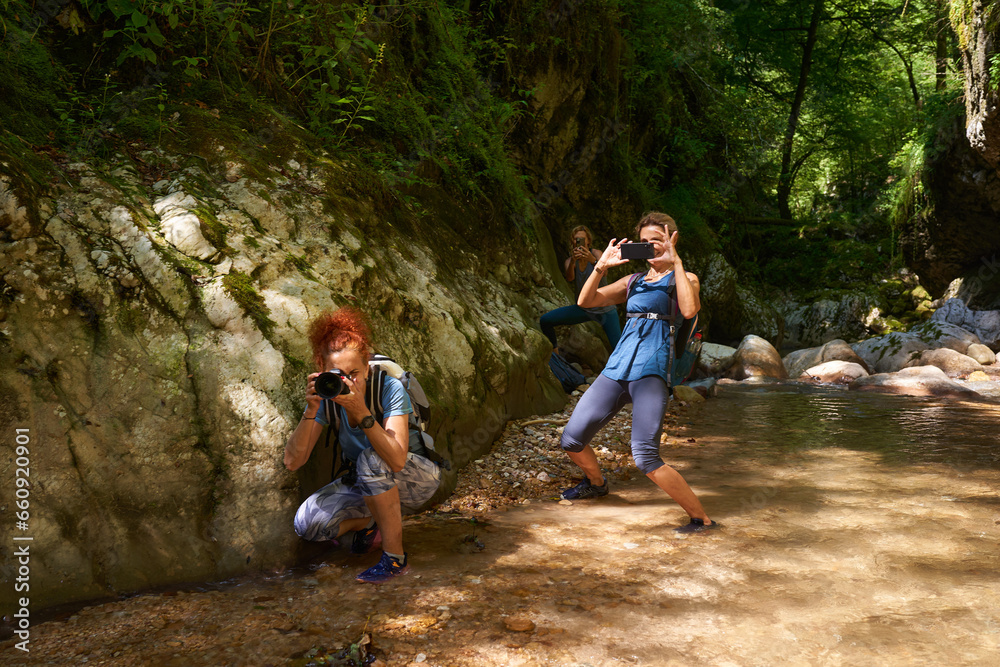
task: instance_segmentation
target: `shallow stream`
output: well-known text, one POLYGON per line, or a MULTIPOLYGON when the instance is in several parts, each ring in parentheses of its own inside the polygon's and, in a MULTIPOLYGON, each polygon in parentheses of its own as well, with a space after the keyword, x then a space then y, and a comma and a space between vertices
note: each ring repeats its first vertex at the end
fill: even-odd
MULTIPOLYGON (((610 474, 611 495, 563 506, 553 498, 569 478, 554 478, 548 498, 494 510, 472 529, 468 517, 431 513, 407 519, 405 533, 413 573, 378 588, 356 584, 352 577, 377 557, 349 557, 342 549, 325 553, 311 568, 223 589, 147 595, 93 606, 34 628, 31 654, 21 655, 7 642, 0 646, 2 664, 207 665, 304 665, 304 652, 340 648, 370 631, 379 655, 391 665, 996 665, 1000 654, 1000 450, 996 434, 1000 411, 995 405, 865 394, 789 383, 778 385, 723 385, 716 399, 681 410, 661 449, 666 460, 684 474, 722 529, 681 539, 671 529, 686 522, 683 511, 634 470, 610 474), (481 552, 469 542, 470 528, 485 547, 481 552)), ((627 413, 602 431, 594 445, 617 451, 627 449, 627 413)), ((555 430, 532 441, 554 447, 555 430)), ((494 449, 518 446, 515 438, 494 449)))

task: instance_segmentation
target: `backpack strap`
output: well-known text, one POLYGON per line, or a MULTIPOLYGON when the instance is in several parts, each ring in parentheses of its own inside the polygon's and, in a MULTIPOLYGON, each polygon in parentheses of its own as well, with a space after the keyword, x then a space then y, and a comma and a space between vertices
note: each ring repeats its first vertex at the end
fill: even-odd
MULTIPOLYGON (((333 439, 336 446, 331 471, 331 482, 344 477, 345 484, 353 485, 355 478, 355 466, 353 462, 344 459, 342 450, 339 445, 339 436, 333 439)), ((323 400, 323 408, 326 412, 327 422, 324 447, 330 447, 331 433, 339 433, 340 420, 336 408, 330 409, 332 401, 323 400)))
POLYGON ((368 380, 368 389, 366 397, 366 404, 372 412, 377 424, 382 425, 384 416, 384 407, 382 403, 382 393, 387 373, 379 364, 372 364, 370 367, 370 372, 368 380))
POLYGON ((630 275, 628 279, 626 293, 626 302, 630 295, 631 291, 633 285, 639 277, 643 275, 643 272, 638 272, 630 275))

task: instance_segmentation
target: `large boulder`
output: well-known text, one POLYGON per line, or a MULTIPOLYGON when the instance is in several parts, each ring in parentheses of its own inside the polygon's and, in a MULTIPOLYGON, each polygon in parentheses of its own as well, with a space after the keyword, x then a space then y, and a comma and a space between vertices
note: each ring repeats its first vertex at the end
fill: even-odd
POLYGON ((864 367, 856 363, 836 360, 838 361, 829 361, 810 368, 797 377, 805 377, 822 383, 847 384, 859 378, 870 375, 864 367))
POLYGON ((981 395, 952 380, 939 368, 932 366, 921 366, 904 369, 895 373, 883 373, 860 378, 850 383, 848 387, 851 390, 919 396, 930 396, 956 398, 967 400, 982 400, 981 395))
POLYGON ((851 345, 852 349, 866 362, 869 368, 876 373, 892 373, 904 368, 919 356, 923 350, 948 348, 964 354, 970 345, 979 341, 975 335, 955 325, 937 321, 926 321, 906 332, 893 332, 884 336, 870 339, 851 345))
POLYGON ((968 356, 948 348, 943 348, 932 350, 925 350, 916 358, 907 363, 907 367, 928 366, 933 366, 942 370, 950 377, 961 377, 977 371, 982 371, 983 367, 980 363, 968 356))
POLYGON ((702 373, 708 376, 718 376, 727 368, 731 365, 734 356, 737 350, 728 346, 710 343, 703 343, 702 348, 697 361, 697 369, 702 373))
POLYGON ((779 379, 787 379, 788 375, 777 350, 765 339, 755 335, 748 335, 742 341, 734 354, 729 366, 723 373, 723 377, 735 380, 743 380, 754 377, 765 377, 779 379))
POLYGON ((986 345, 973 343, 975 344, 970 345, 966 353, 971 358, 983 365, 993 365, 996 361, 996 354, 988 347, 986 345))
POLYGON ((856 364, 865 369, 866 373, 871 371, 867 364, 852 348, 846 341, 837 339, 817 347, 794 351, 784 357, 783 362, 790 378, 797 378, 807 369, 822 363, 830 361, 842 361, 856 364))
POLYGON ((903 332, 893 332, 883 336, 869 339, 852 345, 852 349, 863 359, 870 370, 875 373, 892 373, 905 367, 907 363, 918 357, 923 350, 930 349, 930 345, 914 334, 903 332))
POLYGON ((949 323, 960 327, 975 334, 981 343, 995 347, 1000 345, 1000 311, 996 310, 983 311, 970 309, 961 298, 950 298, 934 312, 930 320, 949 323))

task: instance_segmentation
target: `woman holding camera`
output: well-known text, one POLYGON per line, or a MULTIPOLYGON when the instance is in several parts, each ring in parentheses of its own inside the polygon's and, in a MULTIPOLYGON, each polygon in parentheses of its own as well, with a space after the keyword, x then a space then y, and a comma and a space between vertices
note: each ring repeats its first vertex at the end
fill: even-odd
POLYGON ((408 415, 414 410, 401 381, 386 375, 381 394, 382 422, 377 422, 365 400, 371 351, 370 331, 360 310, 343 308, 335 312, 323 314, 312 323, 310 337, 317 372, 307 376, 306 409, 285 448, 284 463, 289 470, 296 470, 307 462, 325 426, 335 430, 344 459, 353 473, 335 480, 312 495, 299 508, 293 521, 297 534, 307 540, 324 541, 334 540, 349 531, 355 531, 351 552, 361 554, 372 551, 380 542, 384 550, 380 561, 356 577, 361 582, 380 583, 407 572, 408 567, 402 541, 402 509, 415 510, 428 501, 439 487, 440 471, 428 458, 410 453, 408 415), (345 392, 326 400, 318 394, 316 383, 323 370, 331 370, 339 377, 345 392))
POLYGON ((659 453, 659 436, 670 393, 671 359, 674 353, 673 328, 684 320, 694 317, 700 309, 699 282, 696 275, 685 271, 676 249, 678 234, 676 224, 670 216, 655 211, 644 216, 637 225, 636 234, 641 241, 652 245, 654 256, 648 260, 648 268, 642 275, 625 277, 608 286, 600 286, 599 282, 610 268, 626 263, 620 247, 627 239, 610 242, 580 292, 578 303, 581 307, 606 307, 625 302, 629 318, 622 336, 603 371, 581 398, 563 431, 560 446, 586 474, 578 484, 562 493, 564 499, 579 499, 603 496, 608 493, 608 486, 589 441, 628 403, 633 403, 631 441, 633 458, 638 468, 682 507, 690 517, 690 523, 674 530, 680 533, 695 533, 716 527, 683 477, 664 462, 659 453))
MULTIPOLYGON (((558 354, 555 326, 577 324, 590 321, 596 321, 602 326, 613 350, 621 335, 620 323, 615 305, 584 308, 576 304, 555 309, 544 314, 540 320, 540 328, 558 354)), ((564 262, 564 277, 575 284, 575 294, 579 297, 582 288, 593 273, 596 262, 601 259, 601 253, 591 247, 592 241, 592 234, 586 226, 580 225, 570 230, 571 256, 564 262)), ((607 277, 602 275, 600 285, 604 287, 607 283, 607 277)))

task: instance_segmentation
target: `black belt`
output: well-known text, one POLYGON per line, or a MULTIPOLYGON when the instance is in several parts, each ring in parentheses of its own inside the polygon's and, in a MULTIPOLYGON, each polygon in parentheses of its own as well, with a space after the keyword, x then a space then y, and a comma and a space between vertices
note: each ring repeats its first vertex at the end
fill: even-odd
POLYGON ((625 314, 627 318, 640 318, 656 320, 671 320, 670 316, 658 313, 645 312, 643 313, 630 312, 625 314))

